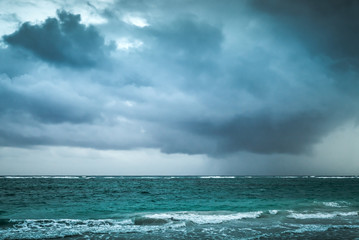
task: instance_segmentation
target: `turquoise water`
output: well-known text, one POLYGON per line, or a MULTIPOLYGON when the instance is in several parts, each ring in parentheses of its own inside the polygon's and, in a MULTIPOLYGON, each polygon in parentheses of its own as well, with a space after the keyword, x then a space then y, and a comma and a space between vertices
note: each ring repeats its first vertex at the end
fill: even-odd
POLYGON ((295 177, 251 177, 225 176, 171 177, 134 177, 48 176, 20 177, 2 176, 0 180, 0 239, 54 239, 66 237, 68 239, 359 239, 359 177, 317 177, 313 176, 295 177))

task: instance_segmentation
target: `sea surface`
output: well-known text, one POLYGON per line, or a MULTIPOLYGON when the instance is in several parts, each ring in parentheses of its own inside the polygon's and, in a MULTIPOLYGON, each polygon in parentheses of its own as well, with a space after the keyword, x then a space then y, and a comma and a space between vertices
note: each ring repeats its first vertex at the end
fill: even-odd
POLYGON ((269 176, 265 177, 245 176, 192 176, 176 177, 162 176, 158 177, 120 176, 1 176, 0 180, 0 239, 165 239, 359 239, 359 177, 355 176, 332 177, 328 176, 269 176))

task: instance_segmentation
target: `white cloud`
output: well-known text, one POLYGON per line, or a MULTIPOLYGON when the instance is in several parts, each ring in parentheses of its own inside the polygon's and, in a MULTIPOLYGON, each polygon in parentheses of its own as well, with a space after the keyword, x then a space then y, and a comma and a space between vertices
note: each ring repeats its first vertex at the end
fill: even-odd
POLYGON ((104 18, 99 15, 91 13, 90 13, 86 11, 80 10, 82 11, 78 11, 74 12, 77 14, 81 14, 81 23, 85 24, 86 25, 96 25, 103 24, 107 23, 107 19, 104 18))
POLYGON ((124 22, 128 24, 136 26, 141 28, 149 26, 149 24, 145 18, 144 20, 144 18, 131 15, 126 15, 123 19, 124 22))
POLYGON ((116 46, 118 50, 121 50, 126 51, 135 48, 140 48, 143 44, 143 42, 139 40, 135 39, 136 40, 132 40, 125 38, 121 38, 116 41, 116 46))

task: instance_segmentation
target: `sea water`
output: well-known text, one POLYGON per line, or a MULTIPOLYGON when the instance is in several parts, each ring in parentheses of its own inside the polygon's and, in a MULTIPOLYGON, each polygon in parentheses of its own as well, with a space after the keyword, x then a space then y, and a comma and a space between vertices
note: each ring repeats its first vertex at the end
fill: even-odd
POLYGON ((167 176, 153 177, 125 176, 1 176, 0 181, 0 239, 174 239, 359 239, 359 177, 353 176, 334 177, 326 176, 270 176, 266 177, 236 176, 197 176, 171 177, 167 176))

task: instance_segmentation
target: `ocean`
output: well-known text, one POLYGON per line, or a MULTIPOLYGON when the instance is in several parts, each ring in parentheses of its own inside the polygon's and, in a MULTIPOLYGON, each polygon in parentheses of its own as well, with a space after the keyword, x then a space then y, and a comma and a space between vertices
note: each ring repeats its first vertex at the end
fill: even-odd
POLYGON ((157 176, 111 176, 1 176, 0 181, 0 239, 174 239, 359 239, 359 176, 268 176, 264 177, 252 176, 157 176))

